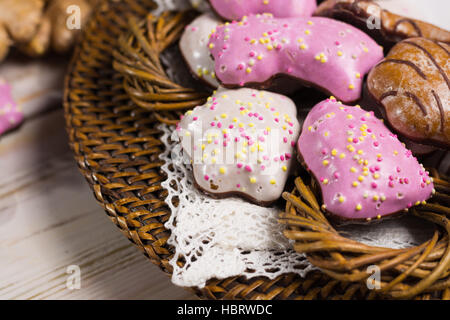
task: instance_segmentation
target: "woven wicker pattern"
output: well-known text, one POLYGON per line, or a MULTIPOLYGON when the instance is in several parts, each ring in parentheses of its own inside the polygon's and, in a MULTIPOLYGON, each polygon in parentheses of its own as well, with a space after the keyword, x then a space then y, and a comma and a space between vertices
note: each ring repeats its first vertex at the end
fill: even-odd
POLYGON ((283 196, 287 201, 286 211, 281 217, 281 222, 288 226, 284 233, 287 238, 295 241, 294 249, 299 252, 307 253, 309 261, 336 280, 355 282, 366 282, 369 275, 367 271, 369 266, 375 265, 379 267, 382 276, 377 293, 392 298, 409 299, 425 291, 431 292, 444 291, 448 294, 450 283, 450 219, 450 209, 438 203, 448 203, 450 188, 450 184, 447 178, 439 175, 437 171, 433 170, 434 181, 437 192, 429 203, 411 208, 410 214, 429 221, 439 226, 442 230, 436 230, 432 238, 421 245, 405 249, 393 249, 369 246, 341 236, 333 227, 322 212, 318 201, 320 194, 317 190, 317 184, 313 180, 311 186, 307 186, 300 177, 295 180, 296 187, 292 193, 285 192, 283 196))
MULTIPOLYGON (((91 187, 95 197, 112 221, 130 241, 134 243, 150 260, 169 275, 172 269, 168 263, 174 249, 166 244, 169 234, 164 225, 170 214, 164 200, 166 193, 159 184, 165 179, 160 169, 161 163, 158 156, 161 152, 162 144, 159 138, 161 133, 154 128, 162 117, 151 110, 137 106, 128 96, 124 88, 124 77, 113 69, 113 52, 119 48, 118 39, 129 32, 129 21, 142 21, 154 6, 150 0, 124 0, 120 2, 104 0, 87 27, 82 42, 76 49, 66 80, 65 100, 64 104, 67 130, 74 155, 81 172, 91 187)), ((337 280, 317 271, 304 280, 292 274, 281 276, 273 280, 258 278, 247 280, 242 277, 235 277, 223 280, 210 280, 204 290, 192 289, 200 298, 215 299, 360 299, 373 297, 364 284, 337 280)), ((442 298, 449 298, 449 290, 431 294, 427 293, 420 295, 419 299, 442 298)), ((160 92, 159 84, 147 83, 147 92, 160 92)))

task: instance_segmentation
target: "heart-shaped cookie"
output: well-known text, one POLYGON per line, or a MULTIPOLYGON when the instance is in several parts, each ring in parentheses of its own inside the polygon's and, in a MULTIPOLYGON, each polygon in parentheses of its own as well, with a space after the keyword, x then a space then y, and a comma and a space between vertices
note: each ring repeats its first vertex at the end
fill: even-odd
POLYGON ((382 120, 376 118, 372 112, 367 112, 358 106, 354 107, 343 105, 333 97, 316 105, 307 116, 298 143, 299 154, 305 167, 312 173, 319 183, 323 195, 324 208, 330 214, 344 220, 372 220, 396 213, 427 200, 434 192, 433 182, 424 168, 412 154, 384 124, 382 120))

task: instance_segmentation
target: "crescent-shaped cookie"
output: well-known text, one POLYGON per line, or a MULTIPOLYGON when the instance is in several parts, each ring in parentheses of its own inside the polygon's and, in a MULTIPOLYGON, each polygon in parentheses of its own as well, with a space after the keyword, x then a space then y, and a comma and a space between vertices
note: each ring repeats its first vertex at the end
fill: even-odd
POLYGON ((216 76, 223 86, 231 88, 242 86, 248 86, 260 89, 269 88, 273 79, 281 75, 295 79, 299 82, 308 86, 314 86, 328 94, 332 94, 344 102, 351 102, 360 99, 364 75, 383 58, 383 49, 366 34, 350 25, 331 19, 318 17, 306 18, 275 18, 268 14, 245 17, 241 22, 228 23, 219 26, 211 36, 209 44, 210 51, 215 61, 215 68, 216 76))

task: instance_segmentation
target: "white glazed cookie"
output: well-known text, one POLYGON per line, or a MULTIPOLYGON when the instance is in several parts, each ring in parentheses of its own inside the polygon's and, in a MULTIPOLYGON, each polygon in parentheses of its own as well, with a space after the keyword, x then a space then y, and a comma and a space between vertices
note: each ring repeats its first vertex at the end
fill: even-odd
POLYGON ((192 162, 194 178, 198 187, 202 190, 217 197, 240 196, 260 205, 267 205, 279 199, 284 189, 294 157, 293 154, 300 129, 297 117, 296 105, 287 97, 274 93, 244 88, 236 90, 226 90, 221 88, 205 104, 187 112, 178 125, 177 130, 182 142, 183 149, 192 162))
POLYGON ((211 10, 211 8, 207 0, 190 0, 190 2, 193 8, 199 11, 204 12, 210 12, 211 10))
POLYGON ((191 24, 187 26, 180 40, 179 45, 182 54, 192 73, 193 73, 199 78, 205 81, 209 85, 215 88, 219 85, 216 79, 214 69, 214 62, 211 57, 208 47, 207 47, 210 35, 221 22, 220 20, 211 13, 205 13, 194 20, 191 24))

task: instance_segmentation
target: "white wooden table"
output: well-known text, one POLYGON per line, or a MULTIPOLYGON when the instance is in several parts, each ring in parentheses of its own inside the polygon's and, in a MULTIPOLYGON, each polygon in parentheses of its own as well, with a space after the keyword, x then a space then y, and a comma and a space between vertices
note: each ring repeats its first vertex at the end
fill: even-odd
POLYGON ((63 111, 61 106, 63 77, 67 59, 51 57, 45 60, 37 61, 10 58, 7 62, 0 65, 0 75, 12 84, 14 98, 21 103, 27 119, 19 129, 0 138, 0 299, 197 299, 190 292, 172 285, 170 279, 140 253, 118 230, 110 221, 95 200, 87 184, 79 172, 69 147, 64 125, 63 111), (68 267, 74 265, 80 267, 80 289, 71 290, 67 287, 68 267))

